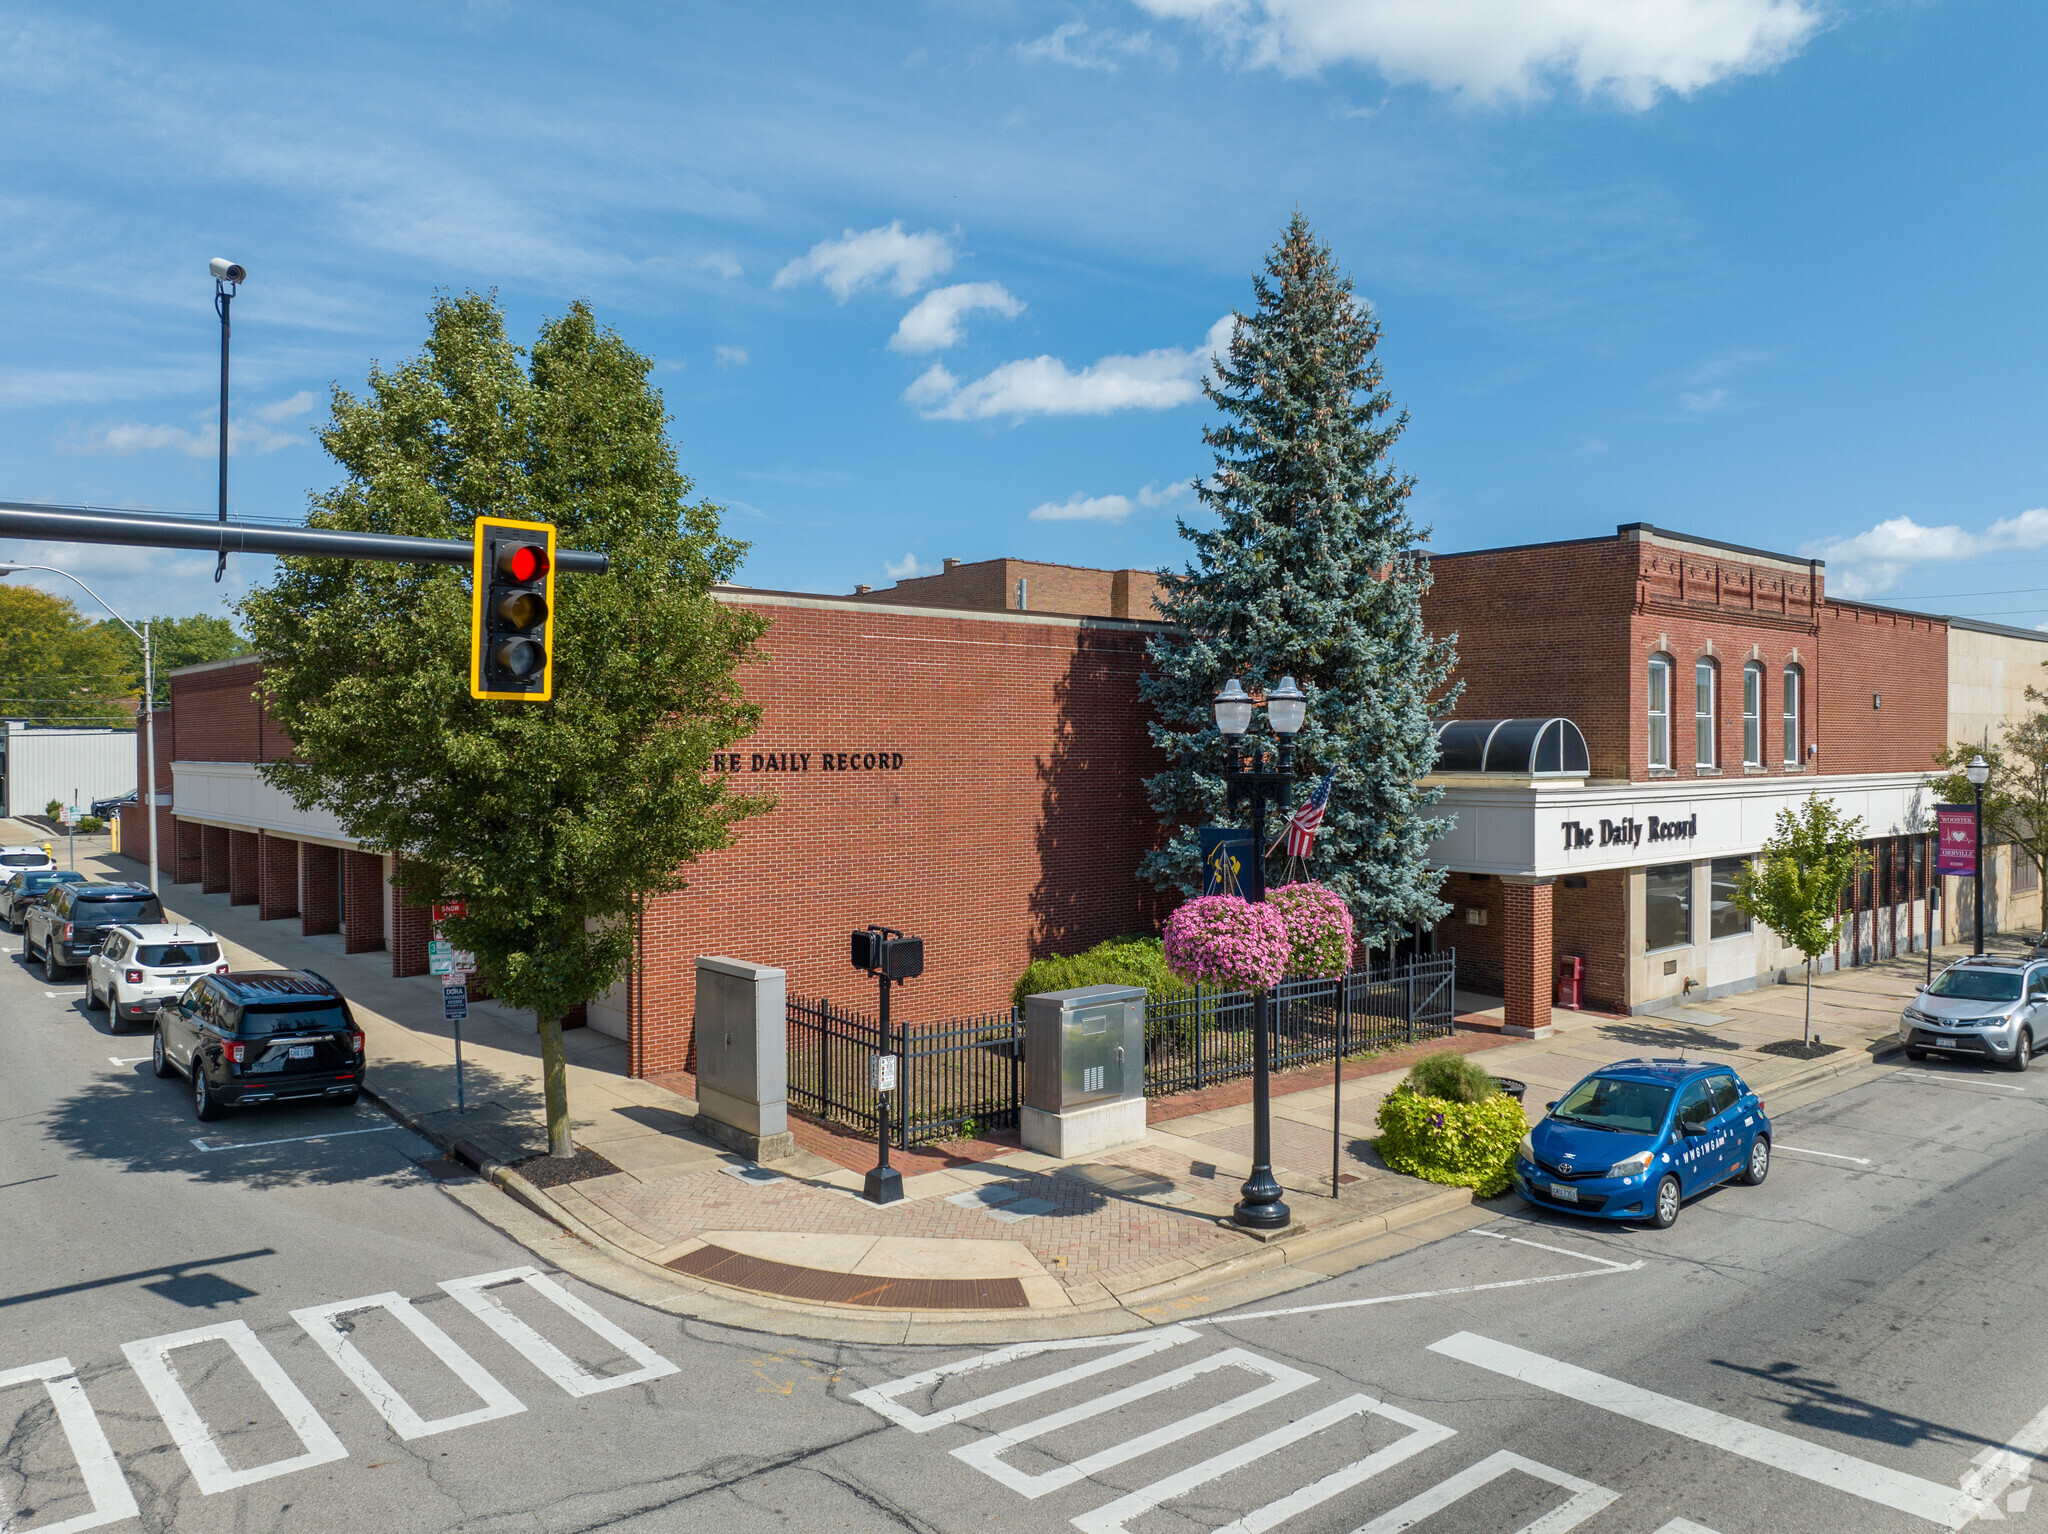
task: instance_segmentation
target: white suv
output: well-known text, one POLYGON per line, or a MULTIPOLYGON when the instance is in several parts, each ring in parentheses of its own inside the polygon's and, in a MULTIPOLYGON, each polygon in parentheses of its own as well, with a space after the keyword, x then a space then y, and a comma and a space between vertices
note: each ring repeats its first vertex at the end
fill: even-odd
POLYGON ((50 870, 56 867, 55 860, 43 845, 20 844, 16 845, 0 845, 0 880, 9 877, 16 872, 50 870))
POLYGON ((162 1006, 179 998, 198 976, 227 970, 216 936, 203 926, 184 924, 120 924, 108 927, 103 946, 87 960, 88 1008, 108 1010, 111 1030, 119 1033, 128 1022, 152 1023, 162 1006))

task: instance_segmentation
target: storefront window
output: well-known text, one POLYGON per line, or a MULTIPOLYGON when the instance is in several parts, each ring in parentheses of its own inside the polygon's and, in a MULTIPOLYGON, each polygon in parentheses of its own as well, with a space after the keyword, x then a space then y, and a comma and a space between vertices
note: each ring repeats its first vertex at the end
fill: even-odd
POLYGON ((1669 715, 1672 665, 1668 657, 1659 655, 1651 657, 1648 670, 1649 767, 1668 768, 1670 763, 1669 715))
POLYGON ((1714 718, 1716 671, 1713 661, 1703 658, 1695 663, 1695 704, 1696 764, 1705 767, 1716 766, 1714 718))
POLYGON ((1692 869, 1690 863, 1649 867, 1645 872, 1646 904, 1646 951, 1691 945, 1691 893, 1692 869))
POLYGON ((1713 939, 1739 936, 1752 931, 1751 918, 1734 904, 1737 871, 1749 861, 1743 858, 1714 859, 1711 868, 1711 895, 1710 932, 1713 939))
POLYGON ((1763 749, 1761 743, 1761 698, 1763 682, 1763 667, 1753 662, 1745 666, 1743 676, 1743 759, 1746 766, 1763 766, 1763 749))
POLYGON ((1800 730, 1799 717, 1801 682, 1800 668, 1788 665, 1783 672, 1783 739, 1784 761, 1788 766, 1800 763, 1800 730))

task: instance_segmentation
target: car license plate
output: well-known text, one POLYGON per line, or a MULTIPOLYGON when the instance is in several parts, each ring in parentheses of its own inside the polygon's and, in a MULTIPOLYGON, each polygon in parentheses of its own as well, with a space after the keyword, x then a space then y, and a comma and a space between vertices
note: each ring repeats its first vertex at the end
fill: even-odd
POLYGON ((1576 1189, 1554 1182, 1549 1185, 1549 1193, 1556 1200, 1569 1203, 1578 1203, 1578 1195, 1576 1189))
POLYGON ((1960 1040, 1953 1038, 1945 1037, 1937 1039, 1937 1046, 1941 1048, 1955 1048, 1959 1047, 1960 1040))
POLYGON ((314 1053, 314 1046, 310 1045, 291 1046, 287 1052, 287 1058, 294 1060, 312 1059, 314 1053))

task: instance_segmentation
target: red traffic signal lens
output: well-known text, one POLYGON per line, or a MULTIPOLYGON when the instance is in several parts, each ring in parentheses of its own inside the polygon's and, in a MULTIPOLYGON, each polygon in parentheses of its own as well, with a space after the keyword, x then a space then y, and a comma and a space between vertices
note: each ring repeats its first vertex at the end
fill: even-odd
POLYGON ((499 546, 496 561, 496 569, 499 576, 521 583, 533 581, 546 575, 550 567, 547 551, 543 544, 508 544, 499 546))
POLYGON ((548 607, 544 598, 535 591, 514 591, 500 597, 495 606, 494 613, 500 625, 511 630, 529 630, 542 624, 548 618, 548 607))
POLYGON ((516 638, 500 642, 492 651, 492 661, 499 671, 514 678, 523 680, 535 676, 543 670, 546 657, 541 645, 529 639, 516 638))

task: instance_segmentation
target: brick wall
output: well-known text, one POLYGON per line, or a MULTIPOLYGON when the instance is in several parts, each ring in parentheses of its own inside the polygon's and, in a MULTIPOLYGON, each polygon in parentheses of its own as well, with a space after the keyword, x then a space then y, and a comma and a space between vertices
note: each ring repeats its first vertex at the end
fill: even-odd
POLYGON ((352 953, 382 950, 385 946, 384 895, 384 861, 381 855, 353 850, 342 850, 343 899, 342 928, 344 952, 352 953))
POLYGON ((203 827, 193 822, 174 819, 172 837, 165 845, 172 849, 169 870, 172 882, 186 884, 202 882, 203 840, 203 827))
POLYGON ((231 830, 229 834, 229 891, 231 903, 236 905, 257 904, 260 895, 261 865, 260 832, 231 830))
POLYGON ((302 935, 309 936, 337 933, 340 929, 339 878, 341 850, 329 845, 306 842, 301 846, 301 911, 302 935))
POLYGON ((709 855, 689 872, 691 888, 653 903, 643 926, 633 993, 638 1022, 635 1073, 659 1073, 688 1064, 696 955, 717 953, 787 968, 790 992, 871 1007, 875 984, 847 966, 847 932, 874 922, 924 936, 927 974, 896 993, 897 1014, 915 1023, 1005 1007, 1015 979, 1034 956, 1076 950, 1125 931, 1155 930, 1166 906, 1134 869, 1157 835, 1141 782, 1159 767, 1133 696, 1146 630, 866 612, 852 606, 767 605, 766 660, 742 673, 745 687, 766 708, 763 726, 740 753, 735 788, 779 794, 778 809, 739 828, 737 847, 709 855))
POLYGON ((172 729, 167 732, 159 725, 160 746, 168 733, 171 760, 259 762, 290 757, 291 742, 253 698, 261 676, 260 662, 250 661, 174 673, 170 676, 172 729))
POLYGON ((1452 907, 1435 928, 1435 946, 1438 951, 1456 949, 1459 986, 1500 996, 1503 985, 1503 913, 1501 880, 1491 875, 1474 876, 1464 872, 1448 872, 1439 894, 1452 907), (1475 926, 1469 918, 1474 910, 1485 917, 1484 923, 1475 926))
POLYGON ((1553 979, 1556 959, 1575 954, 1586 959, 1582 1001, 1587 1008, 1605 1011, 1628 1010, 1627 874, 1619 869, 1587 874, 1585 889, 1569 888, 1561 878, 1554 888, 1552 917, 1553 979))
POLYGON ((267 921, 298 915, 299 843, 294 839, 275 836, 260 832, 261 845, 260 864, 259 919, 267 921))
POLYGON ((204 893, 225 893, 230 891, 230 832, 225 828, 208 824, 201 826, 201 885, 204 893))
POLYGON ((1026 610, 1043 613, 1156 620, 1159 579, 1153 571, 1138 569, 1111 570, 1006 559, 966 562, 950 561, 940 574, 904 580, 885 590, 855 594, 854 600, 928 607, 997 611, 1017 609, 1017 582, 1024 580, 1026 610))
POLYGON ((431 938, 433 925, 431 911, 426 907, 407 903, 403 883, 394 880, 393 927, 389 940, 394 978, 426 975, 429 971, 428 943, 431 938))
POLYGON ((1934 754, 1948 744, 1948 626, 1939 620, 1832 600, 1821 609, 1824 672, 1810 683, 1815 697, 1813 741, 1820 747, 1816 762, 1822 772, 1839 773, 1911 770, 1931 767, 1934 754))

